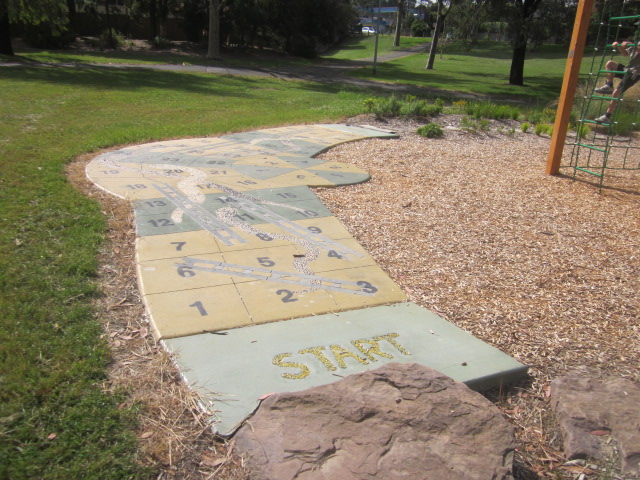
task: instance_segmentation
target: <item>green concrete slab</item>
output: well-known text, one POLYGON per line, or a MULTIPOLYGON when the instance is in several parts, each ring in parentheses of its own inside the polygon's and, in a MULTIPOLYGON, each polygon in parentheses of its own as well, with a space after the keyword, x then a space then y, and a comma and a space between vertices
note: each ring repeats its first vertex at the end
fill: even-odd
POLYGON ((523 378, 526 374, 527 367, 434 314, 412 303, 392 305, 338 313, 230 330, 224 335, 207 334, 166 340, 165 344, 176 356, 176 360, 187 381, 200 391, 209 409, 217 412, 218 422, 215 427, 220 434, 229 435, 256 408, 261 397, 274 392, 298 391, 333 382, 345 376, 376 368, 389 362, 416 363, 431 367, 477 390, 483 390, 523 378), (212 364, 212 351, 216 360, 212 364))
POLYGON ((193 158, 189 166, 194 167, 209 168, 217 170, 222 170, 226 168, 230 168, 239 159, 225 157, 216 155, 206 155, 202 154, 193 158))
POLYGON ((288 173, 297 169, 296 167, 292 166, 287 168, 261 165, 249 165, 237 163, 233 165, 234 170, 247 177, 264 180, 275 177, 288 173))
POLYGON ((336 124, 318 124, 318 126, 329 128, 333 130, 341 131, 356 135, 362 138, 368 137, 389 138, 398 138, 399 136, 396 132, 389 130, 380 128, 375 126, 365 125, 356 126, 352 125, 336 124))
POLYGON ((324 163, 324 161, 314 158, 298 155, 288 154, 290 155, 279 155, 280 159, 287 162, 288 164, 293 165, 300 169, 305 168, 313 167, 324 163))
POLYGON ((157 214, 155 215, 146 215, 136 216, 135 220, 136 228, 136 232, 138 236, 160 235, 201 230, 201 227, 194 221, 186 216, 179 223, 172 219, 170 214, 157 214))

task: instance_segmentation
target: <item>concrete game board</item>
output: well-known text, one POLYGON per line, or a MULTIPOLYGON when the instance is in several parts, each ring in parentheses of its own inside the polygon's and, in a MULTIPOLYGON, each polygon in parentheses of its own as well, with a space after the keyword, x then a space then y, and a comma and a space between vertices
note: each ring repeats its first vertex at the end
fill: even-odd
POLYGON ((133 202, 137 236, 137 269, 141 293, 148 311, 154 336, 173 352, 185 379, 200 390, 204 405, 217 413, 216 431, 228 435, 257 407, 260 397, 271 392, 302 390, 392 361, 422 363, 477 388, 486 388, 525 376, 526 367, 433 314, 413 304, 312 192, 309 187, 334 187, 365 182, 370 178, 367 172, 350 165, 319 160, 315 156, 336 144, 370 137, 393 138, 395 134, 368 127, 336 125, 282 127, 220 137, 175 140, 128 147, 97 156, 86 168, 87 177, 102 189, 133 202))

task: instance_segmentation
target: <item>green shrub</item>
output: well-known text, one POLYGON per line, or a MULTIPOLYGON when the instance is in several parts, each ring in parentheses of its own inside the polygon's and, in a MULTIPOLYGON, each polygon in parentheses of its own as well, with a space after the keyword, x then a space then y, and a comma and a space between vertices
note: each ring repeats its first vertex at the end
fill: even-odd
POLYGON ((536 124, 535 127, 535 134, 539 136, 546 134, 551 135, 553 131, 553 126, 550 124, 546 123, 542 123, 540 124, 536 124))
POLYGON ((418 128, 416 132, 418 135, 428 138, 432 138, 443 137, 444 133, 440 126, 434 123, 430 123, 425 125, 418 128))
POLYGON ((581 139, 587 137, 591 131, 592 130, 590 125, 583 123, 581 123, 577 125, 576 132, 578 139, 581 139))
POLYGON ((527 122, 523 122, 521 125, 521 131, 524 133, 526 133, 529 129, 531 126, 531 124, 527 122))
POLYGON ((99 37, 99 42, 100 48, 105 49, 116 49, 125 45, 125 40, 123 36, 113 28, 111 28, 102 31, 99 37))
POLYGON ((507 105, 499 105, 488 102, 473 102, 465 105, 464 110, 466 114, 476 118, 503 119, 518 119, 520 115, 520 111, 518 108, 507 105))
POLYGON ((159 49, 163 49, 170 48, 171 46, 171 42, 170 40, 160 36, 156 36, 153 40, 152 45, 155 48, 159 49))
POLYGON ((416 100, 418 101, 413 101, 405 105, 402 111, 403 114, 411 118, 426 117, 439 114, 443 111, 443 107, 435 104, 430 104, 424 100, 416 100))
POLYGON ((389 117, 399 116, 402 109, 402 104, 398 98, 394 96, 383 98, 368 98, 363 103, 369 113, 374 113, 378 119, 382 119, 389 117))
POLYGON ((363 101, 363 104, 369 113, 372 113, 374 110, 376 102, 376 98, 370 97, 363 101))
POLYGON ((478 119, 467 115, 461 118, 460 125, 463 130, 476 133, 480 130, 485 132, 490 129, 489 121, 486 119, 478 119))
POLYGON ((527 116, 528 121, 533 124, 548 123, 552 123, 555 121, 556 111, 553 109, 546 107, 542 111, 538 110, 530 111, 527 116))

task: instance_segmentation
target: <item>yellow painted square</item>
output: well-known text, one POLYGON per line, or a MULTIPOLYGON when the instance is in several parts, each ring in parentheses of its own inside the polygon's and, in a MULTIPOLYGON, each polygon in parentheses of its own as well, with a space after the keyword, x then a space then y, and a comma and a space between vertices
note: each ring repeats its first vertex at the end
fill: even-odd
POLYGON ((125 178, 101 178, 96 180, 91 179, 96 185, 113 194, 119 197, 130 200, 142 200, 156 198, 162 195, 153 186, 153 182, 147 179, 135 178, 123 179, 125 178))
POLYGON ((252 156, 245 157, 241 160, 234 163, 234 165, 250 165, 267 167, 278 168, 292 168, 292 165, 286 162, 284 159, 274 155, 258 155, 252 156))
POLYGON ((309 169, 322 171, 341 172, 350 173, 367 174, 366 171, 354 165, 337 162, 325 162, 309 169))
MULTIPOLYGON (((153 294, 202 288, 234 283, 230 275, 216 271, 203 271, 185 264, 181 257, 145 261, 138 264, 138 276, 141 291, 145 294, 153 294)), ((222 254, 209 254, 207 255, 199 255, 189 258, 194 258, 219 262, 223 262, 222 254)), ((195 267, 213 268, 214 265, 204 262, 200 262, 195 267)))
MULTIPOLYGON (((243 192, 273 188, 273 183, 271 179, 263 180, 249 177, 241 174, 229 175, 210 177, 216 182, 232 189, 236 191, 243 192)), ((279 176, 274 178, 280 178, 279 176)))
MULTIPOLYGON (((270 183, 269 188, 281 188, 305 185, 313 187, 334 187, 336 184, 324 178, 314 174, 304 169, 300 169, 295 171, 286 173, 270 179, 270 183)), ((312 169, 316 167, 308 167, 312 169)))
POLYGON ((272 276, 267 272, 289 272, 294 274, 303 273, 296 269, 295 263, 302 262, 306 250, 296 245, 286 245, 284 246, 228 252, 224 252, 223 256, 226 263, 245 266, 249 273, 254 272, 255 277, 231 275, 235 283, 250 281, 255 281, 265 275, 272 276))
POLYGON ((273 281, 244 282, 236 285, 252 318, 254 323, 263 323, 315 315, 335 311, 337 306, 326 290, 310 290, 306 287, 298 285, 273 281))
POLYGON ((300 225, 309 230, 310 230, 310 233, 315 233, 334 240, 347 239, 353 239, 351 235, 341 222, 336 217, 332 216, 330 217, 323 217, 311 219, 300 220, 296 220, 295 223, 300 225))
POLYGON ((223 252, 240 251, 245 250, 262 249, 295 244, 291 239, 292 235, 276 225, 265 223, 264 224, 250 225, 249 228, 256 233, 253 233, 245 231, 238 227, 232 227, 234 231, 247 242, 242 244, 226 245, 219 243, 220 250, 223 252))
POLYGON ((220 250, 214 236, 206 230, 188 232, 140 237, 137 238, 136 243, 137 260, 140 262, 165 258, 171 258, 177 256, 190 256, 207 254, 220 252, 220 250))
POLYGON ((223 285, 221 286, 159 294, 148 295, 144 297, 151 319, 156 339, 180 337, 208 332, 213 332, 243 326, 250 325, 252 321, 246 308, 234 285, 223 285))
POLYGON ((336 242, 335 249, 330 250, 322 249, 319 251, 318 258, 313 261, 310 265, 314 272, 318 273, 353 268, 357 268, 376 265, 373 259, 355 239, 343 239, 336 242))
POLYGON ((124 164, 122 168, 116 168, 105 164, 97 160, 94 160, 85 167, 85 173, 90 180, 95 182, 104 178, 134 178, 141 177, 141 164, 132 163, 124 164))
POLYGON ((355 282, 367 282, 360 285, 361 290, 373 292, 369 296, 337 291, 331 291, 330 294, 338 306, 339 310, 349 310, 406 301, 407 297, 397 284, 391 280, 385 272, 379 266, 368 266, 359 268, 349 269, 331 272, 323 272, 322 276, 329 277, 334 276, 346 281, 355 282))

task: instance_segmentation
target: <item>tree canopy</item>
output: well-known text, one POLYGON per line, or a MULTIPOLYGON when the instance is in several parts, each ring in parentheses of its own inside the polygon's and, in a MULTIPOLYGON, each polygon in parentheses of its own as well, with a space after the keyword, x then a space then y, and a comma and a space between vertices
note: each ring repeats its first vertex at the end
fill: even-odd
POLYGON ((0 54, 13 55, 13 50, 11 42, 11 32, 10 28, 12 24, 21 24, 33 26, 37 26, 43 24, 47 24, 47 28, 54 34, 62 34, 66 29, 69 11, 66 0, 3 0, 0 4, 0 54))

